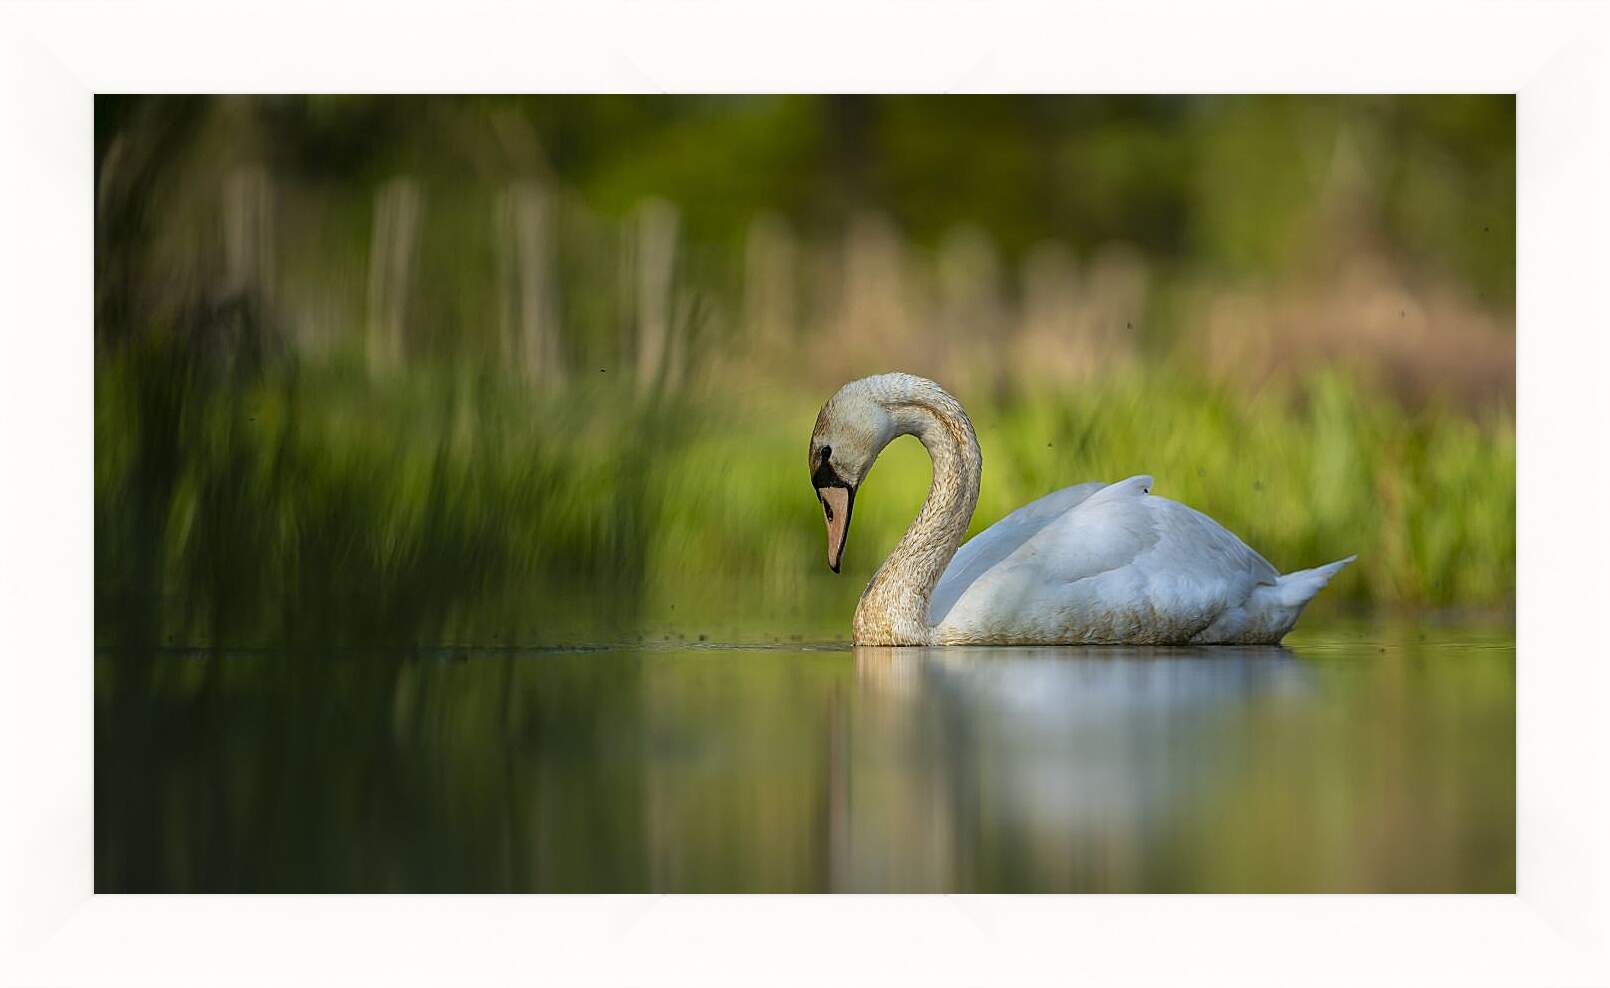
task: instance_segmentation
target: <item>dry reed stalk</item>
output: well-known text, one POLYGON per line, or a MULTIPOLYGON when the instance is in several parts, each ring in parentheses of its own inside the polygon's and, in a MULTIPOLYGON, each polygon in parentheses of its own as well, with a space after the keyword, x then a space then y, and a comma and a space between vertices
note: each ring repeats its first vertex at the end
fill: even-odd
POLYGON ((668 371, 676 357, 672 335, 673 300, 672 295, 680 217, 675 207, 662 200, 648 200, 641 204, 636 214, 636 381, 639 395, 645 397, 667 386, 668 371))
POLYGON ((504 191, 496 204, 497 252, 502 295, 500 309, 500 350, 507 365, 517 369, 528 380, 545 389, 557 388, 564 380, 557 280, 555 276, 556 204, 554 195, 532 180, 511 183, 504 191))
POLYGON ((409 296, 417 258, 423 209, 423 197, 418 183, 408 177, 399 177, 386 182, 376 193, 369 259, 367 309, 367 352, 371 371, 379 373, 399 367, 405 359, 409 296))

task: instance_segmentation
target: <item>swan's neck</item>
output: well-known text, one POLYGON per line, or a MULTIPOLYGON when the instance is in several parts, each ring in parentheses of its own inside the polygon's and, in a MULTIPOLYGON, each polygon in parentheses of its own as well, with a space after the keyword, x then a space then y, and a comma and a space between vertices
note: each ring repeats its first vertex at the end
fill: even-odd
POLYGON ((981 453, 973 427, 958 401, 935 386, 929 390, 892 397, 883 402, 896 424, 896 435, 915 434, 927 449, 933 463, 932 483, 922 508, 863 593, 854 618, 854 642, 864 645, 924 645, 930 643, 929 607, 934 588, 963 539, 978 498, 981 473, 981 453))

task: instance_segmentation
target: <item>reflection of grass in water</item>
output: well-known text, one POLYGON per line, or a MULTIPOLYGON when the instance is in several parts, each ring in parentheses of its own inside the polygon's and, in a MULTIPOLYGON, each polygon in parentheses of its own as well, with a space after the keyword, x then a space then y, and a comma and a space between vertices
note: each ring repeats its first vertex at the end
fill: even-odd
MULTIPOLYGON (((154 642, 159 632, 189 642, 289 641, 311 647, 446 641, 553 640, 590 634, 617 641, 646 624, 718 632, 831 634, 844 623, 856 593, 920 503, 929 471, 920 447, 906 439, 886 452, 859 501, 846 577, 834 578, 823 567, 820 525, 804 474, 803 442, 822 395, 739 396, 726 406, 717 392, 645 406, 613 384, 589 384, 548 400, 500 374, 467 366, 439 366, 376 381, 341 363, 235 378, 180 348, 150 345, 102 359, 97 375, 96 513, 98 626, 103 642, 154 642)), ((1156 367, 1069 390, 1012 395, 995 404, 964 398, 981 433, 986 472, 975 532, 1021 503, 1068 483, 1152 472, 1159 491, 1213 515, 1287 571, 1357 552, 1361 561, 1325 593, 1328 601, 1508 607, 1514 589, 1514 430, 1508 417, 1480 423, 1448 411, 1413 412, 1333 374, 1252 396, 1233 391, 1180 368, 1156 367)))
POLYGON ((1514 886, 1514 638, 1419 620, 1408 624, 1309 625, 1293 654, 1270 650, 970 650, 946 657, 915 650, 614 650, 481 654, 467 661, 285 663, 278 651, 211 661, 164 657, 148 692, 120 704, 109 687, 121 656, 97 662, 96 884, 100 891, 904 890, 1127 891, 1508 890, 1514 886))
POLYGON ((378 891, 629 890, 643 887, 638 664, 630 662, 595 663, 592 655, 520 656, 458 664, 434 660, 300 665, 275 654, 214 661, 160 660, 150 689, 130 702, 116 702, 104 687, 119 674, 107 659, 97 663, 97 794, 96 886, 102 891, 378 891))

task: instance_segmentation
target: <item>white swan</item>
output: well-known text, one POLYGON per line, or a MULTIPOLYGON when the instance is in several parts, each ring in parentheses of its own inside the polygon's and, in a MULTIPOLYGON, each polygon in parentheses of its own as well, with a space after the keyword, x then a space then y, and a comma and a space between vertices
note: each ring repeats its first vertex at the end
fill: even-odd
POLYGON ((864 590, 854 616, 853 635, 856 645, 1058 644, 1268 644, 1278 642, 1293 626, 1305 605, 1353 556, 1317 568, 1281 575, 1264 558, 1210 518, 1180 503, 1150 494, 1151 477, 1139 476, 1111 484, 1088 482, 1045 495, 961 544, 978 498, 982 459, 975 432, 961 405, 933 381, 894 372, 850 382, 828 401, 815 421, 808 464, 827 525, 829 566, 839 571, 856 493, 882 448, 899 435, 918 436, 933 460, 933 480, 923 508, 864 590))

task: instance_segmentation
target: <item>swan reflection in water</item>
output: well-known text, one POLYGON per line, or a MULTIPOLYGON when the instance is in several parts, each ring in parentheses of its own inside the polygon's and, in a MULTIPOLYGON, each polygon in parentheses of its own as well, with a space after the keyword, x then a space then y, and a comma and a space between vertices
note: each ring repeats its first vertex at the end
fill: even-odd
POLYGON ((842 887, 975 887, 975 878, 992 875, 1005 887, 1109 888, 1142 882, 1158 842, 1199 813, 1229 778, 1246 773, 1256 740, 1256 718, 1269 711, 1312 706, 1316 694, 1313 669, 1286 647, 1103 647, 855 648, 856 701, 848 720, 851 743, 836 746, 846 763, 832 801, 834 881, 842 887))

